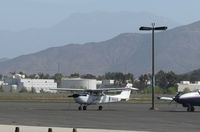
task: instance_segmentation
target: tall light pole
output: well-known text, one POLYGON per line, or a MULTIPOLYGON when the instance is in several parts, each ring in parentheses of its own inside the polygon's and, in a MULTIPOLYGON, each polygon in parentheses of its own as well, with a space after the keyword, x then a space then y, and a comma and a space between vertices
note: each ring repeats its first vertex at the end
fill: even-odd
POLYGON ((151 30, 152 32, 152 107, 149 109, 153 110, 155 109, 154 105, 155 107, 154 99, 154 95, 155 91, 154 93, 155 87, 155 75, 154 71, 155 73, 154 68, 154 30, 165 30, 168 28, 166 26, 160 27, 155 27, 155 23, 152 23, 152 27, 143 27, 143 26, 138 29, 140 30, 144 30, 148 31, 151 30))

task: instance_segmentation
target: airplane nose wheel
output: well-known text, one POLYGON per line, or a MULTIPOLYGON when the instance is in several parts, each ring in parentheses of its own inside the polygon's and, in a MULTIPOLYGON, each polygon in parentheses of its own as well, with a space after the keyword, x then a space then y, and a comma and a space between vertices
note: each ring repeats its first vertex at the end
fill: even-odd
POLYGON ((82 108, 80 105, 78 108, 79 111, 83 109, 82 108))
POLYGON ((104 108, 101 106, 99 106, 98 110, 102 110, 104 108))

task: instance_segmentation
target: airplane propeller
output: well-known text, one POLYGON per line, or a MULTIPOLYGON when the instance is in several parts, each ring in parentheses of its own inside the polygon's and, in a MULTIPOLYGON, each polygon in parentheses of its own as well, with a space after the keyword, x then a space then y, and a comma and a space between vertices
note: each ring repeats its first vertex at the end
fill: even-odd
POLYGON ((176 96, 173 97, 173 100, 169 103, 170 105, 173 101, 177 103, 177 102, 179 99, 181 92, 178 92, 176 96))
POLYGON ((80 96, 87 96, 87 94, 74 94, 72 95, 67 96, 70 97, 76 98, 80 96))
POLYGON ((78 94, 72 94, 74 95, 70 95, 67 97, 71 97, 75 98, 81 96, 78 94))

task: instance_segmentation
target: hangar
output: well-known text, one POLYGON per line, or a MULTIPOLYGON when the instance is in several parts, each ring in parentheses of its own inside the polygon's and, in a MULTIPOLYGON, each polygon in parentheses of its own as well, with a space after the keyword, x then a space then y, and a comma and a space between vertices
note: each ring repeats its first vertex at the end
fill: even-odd
POLYGON ((92 89, 96 89, 97 82, 96 79, 89 79, 75 78, 63 78, 61 81, 61 87, 64 88, 79 88, 92 89))

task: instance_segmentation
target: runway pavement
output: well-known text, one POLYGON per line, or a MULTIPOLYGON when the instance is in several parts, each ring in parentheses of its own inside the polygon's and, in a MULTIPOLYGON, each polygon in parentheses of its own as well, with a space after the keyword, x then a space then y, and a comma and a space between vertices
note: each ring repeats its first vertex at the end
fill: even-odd
POLYGON ((89 106, 87 111, 77 111, 78 104, 70 103, 38 103, 16 102, 0 102, 0 124, 9 125, 16 125, 39 126, 58 127, 81 128, 106 129, 120 130, 143 131, 167 132, 169 131, 184 132, 193 131, 191 132, 199 131, 200 127, 199 123, 200 117, 200 108, 196 107, 197 108, 195 112, 186 112, 186 108, 182 108, 179 104, 177 108, 175 104, 170 105, 166 104, 156 104, 156 107, 160 110, 153 111, 149 109, 152 104, 143 104, 125 103, 121 103, 105 105, 103 111, 97 111, 97 106, 89 106))

